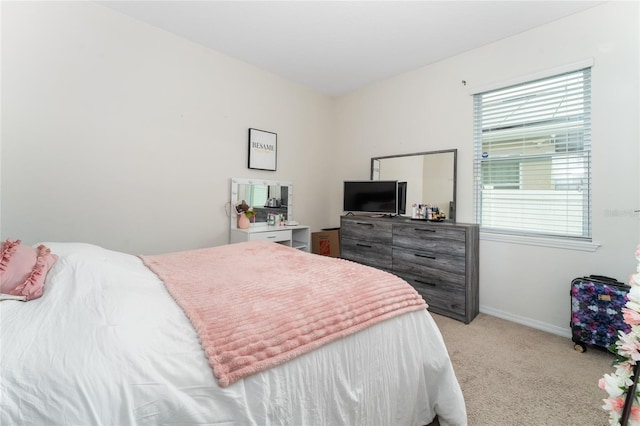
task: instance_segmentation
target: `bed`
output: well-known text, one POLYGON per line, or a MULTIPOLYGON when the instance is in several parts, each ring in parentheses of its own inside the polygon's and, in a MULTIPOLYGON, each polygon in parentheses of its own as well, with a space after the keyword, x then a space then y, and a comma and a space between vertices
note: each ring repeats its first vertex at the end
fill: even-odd
MULTIPOLYGON (((0 302, 0 425, 147 425, 170 424, 253 425, 427 425, 437 416, 441 425, 467 425, 464 400, 441 335, 427 309, 415 307, 394 314, 380 304, 372 312, 386 312, 384 320, 355 323, 347 311, 349 327, 317 344, 305 341, 291 352, 244 375, 214 374, 211 351, 204 346, 202 333, 210 333, 183 304, 185 296, 174 292, 164 276, 172 274, 157 267, 163 256, 135 256, 83 243, 43 243, 58 257, 46 274, 43 296, 26 302, 7 300, 0 302)), ((302 252, 273 243, 248 242, 187 253, 198 263, 214 269, 213 276, 225 287, 242 287, 253 280, 256 289, 240 297, 243 303, 215 294, 194 299, 223 299, 207 316, 216 316, 229 305, 237 306, 230 314, 244 319, 252 309, 254 298, 263 295, 276 273, 296 283, 312 263, 323 262, 321 270, 332 270, 326 277, 311 270, 313 288, 325 288, 324 280, 337 275, 338 268, 349 268, 350 280, 374 271, 384 281, 392 275, 346 261, 302 252), (250 254, 241 260, 242 267, 230 266, 229 250, 250 254)), ((282 301, 283 313, 297 310, 298 302, 282 301)), ((183 267, 195 282, 199 279, 192 265, 183 267)), ((340 293, 329 297, 342 302, 348 297, 340 293)))

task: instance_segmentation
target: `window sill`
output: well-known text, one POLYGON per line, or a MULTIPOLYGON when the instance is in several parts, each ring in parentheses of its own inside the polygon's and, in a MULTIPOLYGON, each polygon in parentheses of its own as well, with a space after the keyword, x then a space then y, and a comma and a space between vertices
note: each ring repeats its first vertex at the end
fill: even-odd
POLYGON ((501 242, 555 248, 583 251, 594 252, 600 247, 600 244, 592 242, 563 239, 544 238, 540 237, 504 234, 481 231, 480 236, 481 240, 501 242))

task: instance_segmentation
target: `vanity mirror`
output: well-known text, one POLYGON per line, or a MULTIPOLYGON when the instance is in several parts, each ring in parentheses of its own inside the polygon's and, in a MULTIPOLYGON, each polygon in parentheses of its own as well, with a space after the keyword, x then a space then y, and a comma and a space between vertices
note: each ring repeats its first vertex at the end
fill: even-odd
POLYGON ((278 215, 283 214, 285 219, 289 221, 293 221, 292 202, 292 182, 282 181, 236 178, 232 178, 231 183, 231 228, 237 228, 237 222, 235 212, 235 206, 244 201, 256 212, 255 223, 267 224, 268 218, 270 213, 278 215))
POLYGON ((371 180, 396 180, 400 182, 406 182, 406 215, 411 216, 411 206, 414 202, 427 204, 438 207, 441 211, 446 213, 447 219, 455 221, 456 205, 457 149, 377 157, 371 158, 371 180))

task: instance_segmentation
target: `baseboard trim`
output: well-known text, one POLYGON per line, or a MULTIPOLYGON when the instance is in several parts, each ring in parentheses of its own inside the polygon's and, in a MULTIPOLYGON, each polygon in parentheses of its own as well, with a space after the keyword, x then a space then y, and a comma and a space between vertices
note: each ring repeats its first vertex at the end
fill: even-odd
POLYGON ((564 328, 533 319, 511 314, 511 313, 499 310, 486 306, 480 305, 480 312, 489 315, 493 316, 526 326, 553 334, 568 338, 572 338, 570 328, 564 328))

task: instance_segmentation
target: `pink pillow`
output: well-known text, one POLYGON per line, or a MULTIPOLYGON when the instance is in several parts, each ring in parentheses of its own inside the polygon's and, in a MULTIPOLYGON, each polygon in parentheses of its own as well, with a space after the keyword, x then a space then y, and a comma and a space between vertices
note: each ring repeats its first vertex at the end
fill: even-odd
POLYGON ((43 245, 33 248, 28 246, 20 245, 20 240, 15 241, 9 239, 0 244, 0 293, 22 296, 26 296, 27 300, 32 300, 41 297, 43 293, 46 275, 57 259, 57 255, 51 253, 49 249, 43 245))

